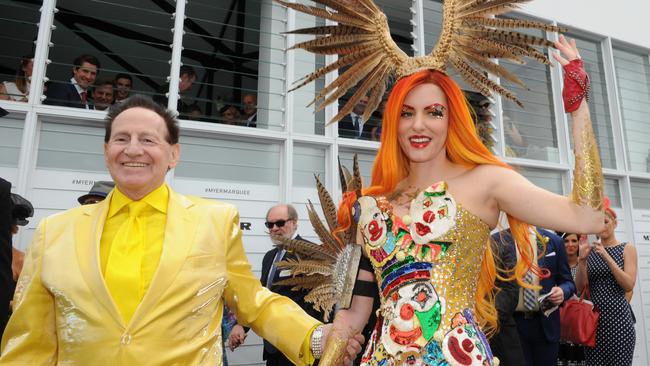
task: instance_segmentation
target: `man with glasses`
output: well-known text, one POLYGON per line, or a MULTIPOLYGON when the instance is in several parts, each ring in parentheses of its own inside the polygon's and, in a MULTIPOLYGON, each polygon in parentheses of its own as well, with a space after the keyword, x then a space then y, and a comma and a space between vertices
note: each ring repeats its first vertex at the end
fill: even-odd
MULTIPOLYGON (((304 301, 307 291, 292 291, 291 286, 284 286, 276 285, 277 282, 290 277, 290 272, 279 270, 276 266, 277 262, 294 257, 293 255, 277 247, 275 247, 266 253, 263 259, 262 265, 261 280, 262 284, 273 292, 287 297, 291 299, 313 317, 321 321, 323 320, 322 314, 313 309, 312 305, 304 301)), ((296 210, 292 205, 286 204, 280 204, 270 208, 267 213, 265 225, 268 230, 272 243, 277 244, 279 238, 294 239, 304 240, 297 234, 298 222, 298 216, 296 210)), ((263 358, 266 362, 266 366, 290 366, 294 364, 288 359, 270 343, 264 340, 263 358)))

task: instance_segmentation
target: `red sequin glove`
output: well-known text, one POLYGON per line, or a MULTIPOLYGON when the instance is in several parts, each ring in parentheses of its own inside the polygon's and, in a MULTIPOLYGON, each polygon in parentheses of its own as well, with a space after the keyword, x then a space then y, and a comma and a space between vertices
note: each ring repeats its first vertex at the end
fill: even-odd
POLYGON ((588 99, 588 93, 590 85, 590 79, 584 68, 583 60, 579 59, 574 59, 564 66, 564 85, 562 94, 563 98, 565 112, 568 113, 574 112, 580 105, 583 98, 588 99))

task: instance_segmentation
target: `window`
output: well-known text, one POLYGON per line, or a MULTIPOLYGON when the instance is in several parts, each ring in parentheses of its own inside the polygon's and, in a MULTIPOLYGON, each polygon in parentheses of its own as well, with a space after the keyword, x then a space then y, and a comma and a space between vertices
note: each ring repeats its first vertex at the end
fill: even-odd
POLYGON ((603 62, 602 50, 599 42, 594 42, 576 37, 576 41, 580 54, 583 59, 586 71, 589 75, 591 83, 589 106, 590 114, 594 131, 598 144, 603 167, 610 168, 616 168, 615 153, 613 142, 610 111, 607 96, 607 86, 605 80, 605 73, 603 62))
POLYGON ((169 0, 132 2, 128 0, 91 0, 87 1, 73 0, 59 0, 56 5, 58 10, 54 18, 55 29, 51 38, 53 45, 49 53, 50 64, 47 68, 48 83, 45 103, 79 108, 104 109, 114 101, 136 93, 152 96, 159 100, 165 99, 166 90, 161 89, 165 84, 170 73, 170 67, 173 20, 172 15, 175 10, 175 3, 169 0), (109 91, 114 83, 120 84, 120 88, 114 88, 112 97, 105 95, 104 91, 109 91))
POLYGON ((537 186, 545 189, 551 192, 562 195, 564 194, 562 177, 563 173, 555 171, 537 168, 521 167, 516 167, 517 171, 537 186))
POLYGON ((183 38, 182 65, 180 71, 179 96, 178 109, 182 118, 256 128, 281 129, 283 125, 284 85, 284 35, 284 8, 271 2, 259 0, 238 0, 214 2, 205 0, 189 1, 186 6, 185 34, 183 38), (187 83, 191 78, 194 72, 194 83, 187 83))
POLYGON ((29 79, 32 73, 34 54, 40 14, 39 10, 40 2, 36 1, 32 3, 21 1, 2 1, 2 16, 0 16, 0 26, 3 30, 0 40, 3 50, 0 56, 0 100, 9 100, 26 102, 29 94, 29 79))
MULTIPOLYGON (((293 91, 292 90, 293 104, 292 108, 293 116, 293 131, 299 133, 324 135, 325 127, 325 110, 316 111, 316 104, 309 105, 316 95, 318 91, 322 90, 325 84, 325 77, 321 77, 316 80, 293 91)), ((294 70, 293 75, 290 75, 292 86, 297 86, 303 77, 315 71, 326 64, 325 56, 311 53, 297 48, 293 53, 294 61, 294 70)), ((315 17, 299 12, 295 12, 295 29, 314 27, 325 25, 325 21, 320 18, 316 19, 315 17)), ((295 44, 313 39, 314 35, 300 35, 296 34, 292 43, 286 46, 289 47, 295 44)), ((299 1, 308 5, 309 1, 299 1)), ((313 3, 309 5, 318 5, 313 3)))
MULTIPOLYGON (((554 162, 559 162, 559 157, 556 126, 556 119, 553 108, 550 72, 549 67, 531 59, 526 64, 521 65, 505 60, 500 60, 501 65, 519 77, 527 86, 529 91, 515 84, 502 80, 505 87, 511 90, 524 105, 523 109, 506 98, 502 98, 503 106, 503 123, 506 151, 506 156, 554 162)), ((544 32, 537 30, 525 30, 521 32, 539 37, 545 37, 544 32)))
POLYGON ((612 178, 604 178, 604 192, 605 196, 609 198, 610 202, 610 206, 619 208, 622 207, 619 183, 618 179, 612 178))
POLYGON ((650 123, 648 119, 648 112, 650 108, 650 66, 649 55, 638 54, 615 48, 613 52, 615 69, 626 141, 628 162, 630 170, 640 172, 650 172, 650 123))
POLYGON ((631 191, 633 206, 635 209, 650 210, 650 181, 638 180, 633 179, 630 181, 631 185, 631 191))

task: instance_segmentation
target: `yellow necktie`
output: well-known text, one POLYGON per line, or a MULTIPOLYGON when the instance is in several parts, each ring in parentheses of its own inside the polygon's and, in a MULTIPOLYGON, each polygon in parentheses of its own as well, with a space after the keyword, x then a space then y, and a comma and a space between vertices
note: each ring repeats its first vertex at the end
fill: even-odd
POLYGON ((144 236, 145 226, 141 214, 148 204, 140 201, 134 201, 128 204, 129 216, 127 221, 123 223, 116 234, 109 253, 105 271, 105 280, 110 293, 126 323, 130 321, 143 296, 141 288, 142 282, 141 268, 144 249, 144 236))

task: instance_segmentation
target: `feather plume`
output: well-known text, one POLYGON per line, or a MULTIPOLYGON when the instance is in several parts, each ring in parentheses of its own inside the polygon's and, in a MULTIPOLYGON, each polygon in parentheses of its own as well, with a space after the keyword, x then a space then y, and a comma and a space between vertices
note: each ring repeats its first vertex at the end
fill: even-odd
POLYGON ((465 79, 476 87, 482 90, 488 89, 488 94, 481 92, 485 95, 489 95, 491 89, 516 103, 523 109, 523 104, 517 99, 513 93, 494 82, 478 71, 473 68, 460 58, 454 57, 450 59, 455 69, 457 69, 465 79))
POLYGON ((342 75, 330 84, 321 90, 315 99, 323 99, 328 94, 327 98, 324 100, 317 106, 316 111, 320 111, 327 105, 338 99, 346 93, 351 87, 355 85, 369 73, 382 61, 378 52, 369 56, 363 61, 356 64, 351 67, 342 75))
POLYGON ((535 36, 513 31, 509 31, 494 29, 487 29, 482 33, 487 37, 501 41, 507 43, 524 44, 529 45, 534 45, 546 47, 553 47, 553 42, 540 37, 535 36))
POLYGON ((295 277, 290 277, 273 283, 276 285, 285 286, 292 286, 292 290, 312 289, 327 280, 330 276, 316 275, 309 276, 295 277))
POLYGON ((298 29, 282 33, 287 34, 299 34, 322 35, 343 35, 362 34, 366 34, 371 33, 371 31, 361 28, 353 26, 339 25, 329 25, 325 26, 319 26, 315 27, 298 29))
POLYGON ((383 99, 384 94, 386 90, 387 84, 386 80, 387 80, 390 73, 390 68, 386 65, 381 65, 383 66, 380 70, 380 74, 375 77, 379 80, 375 82, 375 86, 370 90, 370 94, 366 108, 365 112, 364 110, 363 120, 369 120, 372 114, 378 107, 383 99))
POLYGON ((326 261, 334 262, 336 258, 335 254, 328 252, 323 246, 309 242, 304 240, 294 239, 290 239, 282 238, 280 246, 284 249, 303 255, 319 259, 326 261))
POLYGON ((543 30, 550 32, 562 32, 566 31, 566 28, 537 21, 517 19, 490 18, 478 17, 467 17, 462 20, 469 24, 483 25, 484 26, 499 28, 531 28, 543 30))
POLYGON ((458 12, 457 14, 458 18, 462 18, 470 16, 476 17, 490 15, 498 15, 515 9, 518 5, 518 4, 526 2, 530 0, 494 0, 492 1, 485 2, 458 12))
POLYGON ((527 87, 523 81, 518 77, 512 73, 502 66, 482 57, 471 52, 461 49, 460 52, 467 58, 473 62, 479 65, 485 69, 489 72, 495 75, 510 81, 522 87, 527 89, 527 87))
POLYGON ((345 55, 339 58, 335 61, 327 65, 308 75, 304 78, 300 80, 300 84, 296 86, 289 90, 290 92, 299 88, 319 78, 332 71, 336 70, 353 63, 357 62, 371 53, 375 51, 371 49, 367 49, 362 51, 345 55))
MULTIPOLYGON (((375 85, 383 80, 383 74, 384 66, 385 65, 381 64, 374 68, 365 78, 365 79, 361 85, 357 87, 356 92, 352 96, 339 111, 337 115, 332 118, 329 123, 333 123, 339 120, 351 112, 361 99, 362 97, 367 96, 367 91, 375 85)), ((364 114, 364 120, 368 120, 368 118, 364 114)))
POLYGON ((345 35, 327 36, 315 38, 315 39, 298 43, 288 49, 303 49, 308 51, 326 49, 335 46, 337 47, 355 45, 360 42, 366 41, 375 37, 375 35, 369 34, 363 34, 359 35, 354 34, 350 35, 345 35))
POLYGON ((365 20, 369 20, 369 18, 362 12, 355 11, 351 6, 346 6, 343 2, 335 0, 311 0, 322 5, 323 5, 353 17, 359 17, 365 20))
POLYGON ((344 168, 341 163, 340 158, 339 156, 338 159, 338 166, 339 178, 342 192, 346 192, 347 190, 347 183, 346 176, 344 170, 344 168))
POLYGON ((316 212, 314 206, 309 200, 307 209, 309 218, 311 223, 314 230, 321 240, 323 244, 323 249, 327 251, 332 254, 337 254, 340 250, 340 246, 338 242, 333 238, 331 234, 324 225, 320 218, 316 212))
POLYGON ((277 262, 277 266, 280 267, 290 269, 294 275, 309 275, 313 274, 330 275, 332 274, 332 269, 328 266, 319 261, 315 260, 306 260, 302 259, 298 261, 296 260, 291 259, 277 262))
POLYGON ((297 11, 317 17, 330 20, 335 21, 344 25, 351 25, 363 28, 368 24, 362 19, 352 16, 335 12, 328 11, 328 10, 296 3, 289 3, 285 1, 281 0, 274 0, 286 7, 293 9, 297 11))
POLYGON ((324 215, 329 228, 330 232, 334 230, 337 226, 337 209, 335 204, 332 199, 330 194, 322 183, 317 175, 314 175, 316 182, 317 189, 319 198, 324 215))

